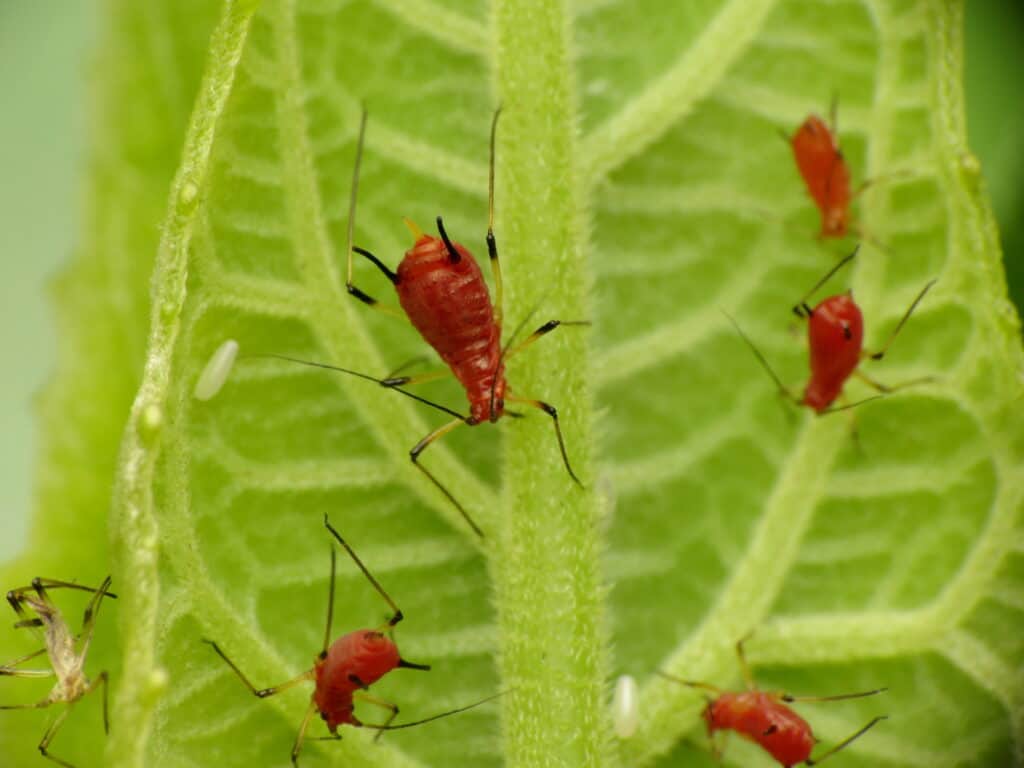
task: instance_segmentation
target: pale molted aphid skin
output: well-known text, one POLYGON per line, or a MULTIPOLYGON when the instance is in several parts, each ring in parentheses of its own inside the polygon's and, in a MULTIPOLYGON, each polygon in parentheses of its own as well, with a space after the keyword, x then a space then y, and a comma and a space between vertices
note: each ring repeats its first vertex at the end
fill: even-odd
POLYGON ((639 696, 636 680, 630 675, 621 675, 617 680, 613 698, 613 726, 618 737, 625 739, 630 738, 636 733, 639 723, 639 696))
POLYGON ((197 400, 206 401, 210 400, 219 393, 231 372, 239 349, 239 343, 233 339, 227 339, 215 351, 204 368, 197 380, 193 392, 197 400))
POLYGON ((99 687, 103 686, 103 708, 104 730, 109 732, 107 691, 108 673, 104 670, 92 681, 85 673, 84 668, 90 647, 97 617, 103 597, 117 597, 108 591, 112 579, 108 576, 97 590, 68 582, 39 578, 34 579, 31 585, 11 590, 7 594, 7 600, 19 617, 14 628, 28 628, 43 642, 43 648, 0 667, 0 676, 31 678, 56 677, 56 682, 47 697, 33 704, 0 704, 0 709, 38 709, 61 703, 69 705, 52 721, 37 747, 43 756, 67 768, 73 768, 72 764, 49 753, 49 746, 76 702, 99 687), (52 601, 47 590, 58 588, 76 589, 93 593, 84 613, 81 632, 74 635, 58 608, 52 601), (45 654, 49 657, 50 669, 21 668, 21 664, 45 654))

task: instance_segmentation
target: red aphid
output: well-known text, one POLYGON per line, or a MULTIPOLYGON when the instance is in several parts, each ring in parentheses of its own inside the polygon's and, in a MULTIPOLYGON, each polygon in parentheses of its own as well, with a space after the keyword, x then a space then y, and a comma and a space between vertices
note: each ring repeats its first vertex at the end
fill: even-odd
POLYGON ((435 349, 466 391, 471 411, 466 424, 496 421, 503 415, 506 386, 501 350, 501 326, 496 320, 488 289, 476 260, 464 246, 452 242, 453 249, 449 249, 442 238, 424 234, 414 229, 417 239, 399 265, 394 283, 403 310, 428 344, 435 349), (451 254, 458 254, 457 261, 451 254))
POLYGON ((819 413, 829 408, 841 393, 846 381, 858 367, 862 358, 863 336, 863 318, 861 312, 850 292, 826 298, 810 311, 807 317, 808 326, 809 359, 811 375, 805 388, 802 403, 819 413))
POLYGON ((849 223, 849 210, 852 197, 850 187, 850 173, 833 131, 820 116, 810 114, 789 140, 797 166, 809 193, 819 210, 821 218, 820 238, 840 238, 847 235, 849 223))
POLYGON ((785 768, 808 761, 816 741, 809 724, 790 708, 781 702, 780 695, 755 690, 736 693, 732 692, 722 693, 708 704, 703 713, 710 737, 719 730, 731 730, 760 745, 785 768))
POLYGON ((702 713, 715 754, 720 755, 713 738, 717 731, 732 731, 760 746, 785 768, 801 764, 811 766, 819 764, 848 745, 887 716, 878 716, 815 759, 810 756, 817 742, 809 723, 789 707, 786 703, 835 701, 872 696, 887 689, 882 688, 864 692, 825 697, 795 697, 782 693, 761 691, 756 687, 743 651, 743 639, 735 645, 747 691, 738 692, 724 691, 707 683, 684 680, 662 673, 665 678, 714 693, 702 713))
POLYGON ((213 640, 205 640, 235 673, 252 694, 260 698, 269 697, 298 684, 312 680, 315 684, 309 707, 299 729, 292 751, 292 762, 296 764, 305 738, 306 731, 314 714, 319 714, 332 734, 343 724, 374 729, 379 733, 417 725, 468 710, 494 698, 493 696, 470 705, 412 722, 391 725, 399 710, 397 706, 367 694, 368 687, 397 667, 428 671, 430 666, 408 662, 402 658, 395 643, 386 633, 403 619, 403 614, 347 543, 331 525, 325 516, 324 525, 345 550, 393 611, 393 616, 383 627, 376 629, 363 629, 348 633, 330 643, 333 609, 336 558, 334 548, 331 549, 331 574, 327 618, 323 649, 317 656, 313 668, 282 684, 258 690, 213 640), (354 707, 357 699, 391 711, 384 724, 365 724, 355 716, 354 707))
POLYGON ((797 396, 786 387, 761 352, 731 316, 726 315, 784 395, 799 405, 806 405, 819 414, 833 411, 832 405, 842 393, 845 384, 852 375, 856 374, 866 383, 883 393, 889 393, 897 389, 930 380, 926 378, 904 383, 894 387, 881 384, 859 371, 859 364, 866 358, 881 360, 906 322, 935 281, 928 282, 911 304, 882 347, 876 352, 866 352, 863 347, 864 326, 862 313, 851 292, 830 296, 812 308, 806 303, 810 296, 840 269, 851 261, 858 253, 856 248, 827 273, 793 308, 794 313, 808 322, 809 365, 811 374, 802 396, 797 396))

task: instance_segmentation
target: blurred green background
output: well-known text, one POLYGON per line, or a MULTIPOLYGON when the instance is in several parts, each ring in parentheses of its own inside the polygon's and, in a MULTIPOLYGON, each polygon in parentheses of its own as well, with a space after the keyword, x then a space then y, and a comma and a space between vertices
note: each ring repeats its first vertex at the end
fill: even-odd
MULTIPOLYGON (((0 380, 0 423, 4 428, 0 451, 0 487, 4 490, 0 513, 0 562, 16 554, 25 542, 32 502, 36 454, 41 443, 35 431, 34 398, 53 368, 56 346, 47 293, 47 282, 71 256, 81 227, 80 181, 87 168, 88 97, 91 47, 96 38, 101 0, 0 0, 0 116, 0 237, 3 259, 0 269, 0 329, 6 374, 0 380)), ((991 0, 967 4, 967 80, 968 124, 971 146, 981 161, 999 223, 1011 294, 1019 309, 1024 305, 1024 96, 1016 74, 1024 71, 1024 6, 1017 0, 991 0)))

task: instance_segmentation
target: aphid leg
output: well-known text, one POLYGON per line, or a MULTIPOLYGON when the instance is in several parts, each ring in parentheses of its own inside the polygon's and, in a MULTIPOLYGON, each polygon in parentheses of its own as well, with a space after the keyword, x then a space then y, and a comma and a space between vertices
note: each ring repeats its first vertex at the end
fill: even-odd
POLYGON ((497 107, 493 115, 490 135, 488 199, 488 226, 486 238, 490 263, 495 287, 494 296, 494 318, 496 326, 501 329, 503 320, 503 292, 501 272, 497 246, 495 237, 493 233, 494 217, 495 156, 496 138, 496 130, 499 117, 501 113, 501 107, 497 107))
POLYGON ((353 246, 354 230, 359 176, 365 136, 367 114, 365 106, 362 111, 351 185, 347 227, 347 269, 346 288, 350 295, 367 305, 384 313, 398 317, 405 317, 404 313, 395 307, 383 304, 360 289, 354 284, 353 273, 353 252, 358 253, 371 261, 393 284, 397 284, 397 275, 388 268, 370 252, 353 246))
POLYGON ((55 719, 48 728, 38 746, 38 749, 42 756, 66 768, 74 768, 73 765, 53 755, 48 752, 49 746, 55 736, 64 723, 73 706, 69 704, 55 719))
POLYGON ((397 376, 390 374, 380 382, 382 387, 391 388, 405 386, 411 386, 445 378, 452 375, 451 369, 444 368, 412 376, 397 376))
MULTIPOLYGON (((330 523, 327 515, 325 513, 324 524, 327 529, 350 556, 370 583, 381 596, 391 609, 393 613, 392 617, 388 622, 387 627, 393 627, 403 619, 403 614, 394 601, 383 588, 350 546, 330 523)), ((335 560, 334 551, 332 547, 331 570, 331 587, 330 602, 333 603, 335 560)), ((329 605, 327 631, 325 635, 325 649, 330 636, 331 605, 329 605)))
POLYGON ((932 278, 924 287, 912 302, 896 326, 883 346, 876 353, 866 353, 864 356, 874 360, 878 360, 882 359, 911 315, 930 289, 935 284, 936 280, 932 278))
POLYGON ((103 698, 102 702, 103 710, 103 720, 105 733, 109 735, 109 704, 108 699, 109 687, 108 680, 109 676, 107 671, 103 670, 94 681, 90 683, 85 695, 88 695, 102 684, 103 690, 103 698))
POLYGON ((95 592, 84 610, 82 629, 80 636, 81 643, 79 653, 84 656, 87 652, 91 643, 95 625, 95 620, 98 614, 102 599, 109 594, 107 591, 111 583, 111 577, 108 575, 104 580, 101 585, 95 592))
POLYGON ((468 524, 480 538, 484 538, 484 533, 469 515, 465 509, 432 473, 418 461, 420 454, 431 444, 453 430, 457 427, 466 423, 465 418, 460 417, 436 429, 420 440, 410 451, 410 458, 413 463, 445 496, 456 508, 468 524))
POLYGON ((550 320, 539 327, 525 339, 510 349, 505 355, 506 358, 510 358, 523 350, 544 336, 561 326, 591 326, 591 321, 572 321, 550 320))
POLYGON ((510 394, 506 396, 507 401, 521 403, 542 410, 552 418, 555 430, 559 448, 565 468, 572 480, 582 489, 583 485, 573 470, 568 457, 560 427, 557 411, 555 407, 543 401, 517 397, 510 394))
POLYGON ((936 377, 930 376, 920 377, 893 385, 887 385, 869 376, 858 369, 854 371, 854 375, 868 385, 884 394, 891 394, 900 390, 919 385, 934 382, 936 377))
POLYGON ((419 720, 393 725, 377 725, 373 724, 359 723, 359 726, 383 731, 386 730, 398 730, 417 726, 450 716, 471 710, 506 694, 509 691, 502 691, 468 705, 443 712, 419 720))
POLYGON ((744 645, 750 638, 753 634, 753 629, 737 641, 735 647, 739 663, 741 674, 748 691, 755 691, 757 688, 744 651, 744 645))
POLYGON ((800 300, 792 308, 793 313, 802 318, 810 317, 811 313, 811 309, 807 303, 813 294, 818 290, 833 276, 841 269, 845 266, 857 255, 860 246, 858 244, 851 253, 844 257, 838 262, 802 296, 800 300))
POLYGON ((45 647, 34 652, 18 658, 5 665, 0 666, 0 676, 25 677, 38 678, 52 676, 55 674, 52 669, 27 670, 23 669, 16 669, 17 666, 47 652, 45 647))
POLYGON ((353 694, 354 698, 390 711, 390 714, 383 725, 377 725, 361 723, 361 727, 368 727, 377 730, 374 740, 375 742, 379 740, 385 730, 389 730, 392 723, 399 713, 399 707, 392 703, 374 696, 364 691, 358 691, 353 694))
POLYGON ((315 702, 311 699, 310 703, 299 727, 291 753, 291 761, 294 766, 298 766, 298 758, 303 746, 306 732, 313 716, 317 710, 315 702))
POLYGON ((266 698, 288 689, 303 682, 314 679, 314 670, 308 670, 294 678, 278 685, 261 689, 256 688, 240 669, 224 653, 214 641, 204 638, 202 642, 209 644, 218 655, 232 670, 251 693, 259 698, 266 698))
MULTIPOLYGON (((43 589, 65 588, 94 593, 98 589, 81 584, 51 579, 38 577, 32 581, 32 585, 12 590, 14 592, 20 592, 43 589)), ((117 595, 104 589, 107 597, 117 598, 117 595)))
POLYGON ((708 683, 688 680, 658 670, 656 673, 660 676, 666 679, 689 687, 707 691, 717 696, 725 692, 721 689, 708 683))
POLYGON ((882 715, 874 718, 859 730, 828 750, 822 755, 815 759, 808 758, 805 762, 805 765, 810 766, 818 765, 844 748, 864 734, 882 720, 888 719, 888 715, 882 715))

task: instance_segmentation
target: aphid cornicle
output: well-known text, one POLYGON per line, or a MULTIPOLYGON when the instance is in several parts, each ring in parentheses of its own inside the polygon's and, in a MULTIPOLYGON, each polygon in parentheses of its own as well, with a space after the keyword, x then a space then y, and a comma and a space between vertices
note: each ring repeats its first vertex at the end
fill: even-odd
POLYGON ((56 677, 56 683, 47 697, 34 704, 0 705, 3 710, 46 708, 60 702, 68 706, 53 720, 38 745, 39 752, 50 760, 68 768, 73 768, 71 764, 49 753, 50 744, 65 721, 75 703, 101 686, 103 690, 103 720, 105 732, 109 732, 107 691, 108 673, 104 670, 92 681, 85 675, 84 667, 94 633, 95 624, 103 597, 117 598, 108 591, 112 579, 108 576, 97 589, 68 582, 36 577, 29 586, 9 590, 7 600, 19 618, 15 628, 29 628, 43 644, 43 648, 0 667, 0 676, 31 678, 56 677), (49 594, 49 590, 61 588, 90 592, 92 596, 85 609, 81 631, 77 634, 72 632, 49 594), (48 656, 51 669, 23 669, 20 665, 44 654, 48 656))
POLYGON ((397 646, 387 633, 404 618, 401 610, 325 516, 324 525, 391 609, 392 617, 380 628, 351 631, 331 642, 336 564, 336 552, 332 545, 327 616, 323 647, 316 657, 312 668, 281 684, 263 689, 258 689, 213 640, 204 639, 256 697, 266 698, 308 681, 314 682, 315 687, 292 749, 291 760, 296 766, 313 714, 319 714, 332 736, 339 739, 338 728, 342 724, 377 730, 379 736, 383 731, 404 729, 466 711, 497 697, 492 696, 468 705, 408 723, 392 724, 399 712, 398 706, 369 694, 369 687, 394 669, 430 670, 429 665, 413 663, 402 658, 397 646), (384 724, 365 723, 356 716, 354 709, 357 700, 391 711, 384 724))
POLYGON ((675 682, 712 693, 702 714, 706 724, 714 755, 720 758, 721 752, 713 738, 717 731, 732 731, 759 745, 785 768, 801 764, 809 766, 818 765, 844 748, 888 716, 877 716, 855 732, 816 758, 810 756, 817 741, 809 724, 787 704, 793 703, 838 701, 872 696, 887 690, 883 688, 862 692, 822 697, 795 697, 788 694, 758 690, 743 652, 744 639, 736 643, 737 655, 747 690, 740 692, 725 691, 707 683, 685 680, 663 673, 658 673, 675 682))
POLYGON ((347 291, 355 298, 378 311, 408 319, 444 362, 448 368, 414 376, 391 376, 381 379, 342 367, 277 355, 272 357, 350 374, 386 386, 455 418, 419 440, 410 451, 411 461, 452 503, 475 532, 482 537, 483 532, 453 494, 418 460, 425 449, 460 425, 474 426, 488 422, 496 422, 505 415, 521 415, 506 410, 506 403, 513 402, 541 410, 551 417, 565 470, 577 485, 581 485, 568 458, 556 408, 545 401, 514 395, 505 377, 505 361, 560 326, 590 325, 588 321, 549 320, 514 346, 515 335, 502 347, 501 338, 503 317, 502 284, 497 243, 494 233, 495 138, 500 109, 494 112, 490 134, 487 247, 494 280, 494 300, 493 305, 481 269, 468 249, 449 238, 440 215, 436 220, 439 236, 427 235, 408 219, 404 221, 414 236, 414 242, 394 272, 369 250, 353 246, 353 238, 360 167, 368 114, 362 113, 351 189, 347 236, 347 291), (453 374, 466 393, 470 413, 466 415, 413 394, 400 387, 436 380, 453 374), (401 308, 385 305, 355 285, 353 275, 353 252, 365 256, 395 287, 401 308))
POLYGON ((857 248, 833 267, 792 309, 797 316, 807 320, 810 376, 801 396, 797 396, 786 387, 761 352, 733 318, 727 314, 729 320, 779 388, 781 393, 799 405, 807 406, 819 414, 840 410, 831 406, 841 394, 847 380, 854 375, 883 394, 931 380, 927 377, 892 386, 882 384, 859 370, 860 363, 865 359, 876 360, 882 359, 917 306, 936 281, 930 280, 912 302, 884 344, 878 351, 870 352, 863 349, 863 315, 850 292, 829 296, 812 308, 807 301, 825 282, 857 255, 857 248))

